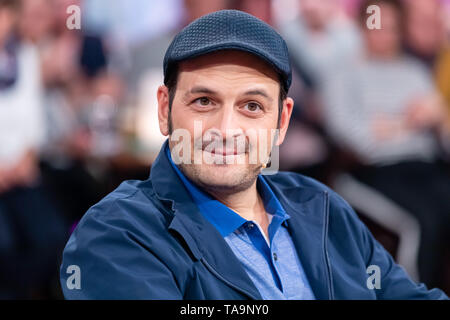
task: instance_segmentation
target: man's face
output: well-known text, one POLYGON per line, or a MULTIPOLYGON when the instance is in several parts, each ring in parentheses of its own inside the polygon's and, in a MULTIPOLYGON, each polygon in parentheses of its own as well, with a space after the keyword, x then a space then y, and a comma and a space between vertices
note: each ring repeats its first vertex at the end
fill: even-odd
MULTIPOLYGON (((170 134, 169 144, 172 151, 179 142, 172 140, 182 128, 189 133, 189 163, 183 161, 179 166, 185 175, 195 183, 209 190, 232 193, 249 188, 255 181, 261 169, 261 164, 266 162, 273 145, 279 145, 283 141, 293 106, 292 99, 288 98, 284 101, 284 107, 280 117, 280 127, 278 139, 271 139, 277 128, 279 112, 279 100, 280 84, 276 72, 264 62, 255 56, 244 52, 236 51, 221 51, 182 62, 179 66, 179 72, 175 94, 169 118, 167 87, 161 86, 158 91, 160 128, 164 135, 170 134), (168 132, 170 120, 172 132, 168 132)), ((186 149, 177 152, 180 156, 187 157, 186 149)))

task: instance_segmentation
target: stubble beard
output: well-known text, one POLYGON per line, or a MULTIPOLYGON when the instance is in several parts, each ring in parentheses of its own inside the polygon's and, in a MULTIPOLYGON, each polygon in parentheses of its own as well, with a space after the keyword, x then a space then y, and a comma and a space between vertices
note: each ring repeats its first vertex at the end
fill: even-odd
POLYGON ((219 165, 193 164, 180 164, 179 167, 182 172, 194 183, 208 193, 228 195, 233 194, 247 190, 254 184, 261 170, 261 165, 220 165, 223 166, 229 167, 229 169, 224 167, 220 168, 215 168, 219 165), (216 172, 223 172, 225 169, 230 171, 220 175, 216 172), (237 170, 236 167, 240 167, 237 170))

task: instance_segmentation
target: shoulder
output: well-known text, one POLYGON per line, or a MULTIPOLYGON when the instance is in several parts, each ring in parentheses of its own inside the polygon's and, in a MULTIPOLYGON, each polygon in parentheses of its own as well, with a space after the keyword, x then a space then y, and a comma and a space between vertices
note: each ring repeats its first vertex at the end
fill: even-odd
POLYGON ((281 171, 272 175, 264 175, 264 178, 267 180, 276 188, 284 189, 289 188, 306 188, 311 189, 317 191, 327 191, 330 189, 326 185, 310 177, 297 173, 285 171, 281 171))
POLYGON ((143 181, 133 180, 128 180, 123 182, 112 192, 106 196, 86 212, 78 224, 74 232, 78 241, 88 241, 95 240, 98 235, 103 232, 107 232, 118 236, 123 233, 132 234, 137 236, 160 235, 165 233, 170 222, 170 218, 157 201, 150 180, 143 181))
POLYGON ((341 197, 328 186, 325 184, 315 179, 298 173, 283 171, 273 175, 266 175, 265 178, 278 188, 294 188, 311 190, 312 191, 328 193, 333 200, 334 201, 344 201, 341 197))
POLYGON ((146 190, 147 182, 131 181, 125 181, 115 190, 87 211, 72 234, 64 249, 60 271, 60 280, 65 297, 69 299, 134 299, 146 297, 160 297, 164 294, 171 298, 180 298, 174 277, 184 275, 190 267, 189 262, 176 240, 167 231, 168 219, 164 216, 163 211, 158 209, 151 195, 146 194, 152 189, 146 190), (71 281, 69 267, 76 266, 81 274, 81 290, 72 290, 67 283, 71 281), (129 288, 124 292, 123 287, 129 288))
POLYGON ((351 231, 356 235, 363 236, 365 227, 353 209, 344 198, 337 193, 328 186, 310 177, 301 174, 290 172, 280 172, 274 175, 265 176, 272 186, 279 191, 279 196, 286 197, 287 201, 301 204, 317 196, 323 195, 324 201, 327 201, 330 231, 336 230, 340 231, 345 230, 351 231))
POLYGON ((146 259, 150 256, 164 256, 164 250, 170 245, 175 245, 168 231, 168 226, 172 219, 169 212, 163 209, 152 194, 152 189, 149 185, 150 181, 126 181, 87 211, 79 222, 69 239, 64 250, 63 257, 64 263, 74 262, 78 265, 82 265, 86 268, 95 267, 92 265, 101 260, 105 263, 116 264, 118 258, 121 262, 122 257, 141 259, 146 259))
POLYGON ((326 194, 329 200, 329 204, 335 209, 339 209, 339 211, 349 211, 353 212, 353 210, 349 204, 338 194, 328 186, 323 183, 316 180, 310 177, 301 174, 290 172, 280 172, 274 175, 265 176, 266 179, 269 180, 274 187, 280 189, 290 189, 296 191, 292 194, 296 194, 307 193, 312 195, 314 194, 321 193, 326 194))
MULTIPOLYGON (((284 194, 279 197, 285 196, 290 203, 294 203, 294 206, 304 207, 310 201, 316 200, 319 205, 321 200, 323 205, 313 206, 308 206, 310 210, 309 214, 318 218, 323 217, 321 214, 323 208, 326 208, 327 215, 325 219, 320 221, 326 221, 325 223, 330 241, 334 244, 339 243, 340 247, 347 248, 341 254, 347 256, 362 257, 365 262, 369 260, 372 244, 374 239, 370 232, 363 222, 361 221, 356 213, 346 200, 328 186, 314 179, 300 174, 287 172, 282 172, 269 178, 273 183, 274 188, 279 188, 284 194)), ((296 214, 294 210, 292 214, 296 214)))

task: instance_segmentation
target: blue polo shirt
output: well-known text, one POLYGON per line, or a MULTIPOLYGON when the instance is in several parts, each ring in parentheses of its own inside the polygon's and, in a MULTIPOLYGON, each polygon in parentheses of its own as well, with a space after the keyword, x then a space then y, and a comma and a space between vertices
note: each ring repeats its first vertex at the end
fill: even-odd
POLYGON ((270 222, 268 230, 269 238, 266 238, 261 228, 256 222, 245 219, 222 203, 214 199, 194 185, 179 169, 172 160, 168 146, 165 151, 174 169, 180 178, 204 217, 218 230, 241 263, 261 295, 263 299, 280 300, 311 300, 315 298, 287 228, 286 221, 290 218, 281 205, 262 175, 258 175, 257 187, 264 204, 270 222))

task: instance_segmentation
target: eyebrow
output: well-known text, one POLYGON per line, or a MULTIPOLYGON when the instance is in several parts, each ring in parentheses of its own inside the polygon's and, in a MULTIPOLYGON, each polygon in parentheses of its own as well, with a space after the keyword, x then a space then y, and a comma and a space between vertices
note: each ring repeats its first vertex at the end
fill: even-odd
POLYGON ((187 91, 184 96, 186 98, 190 95, 200 93, 208 94, 213 95, 217 95, 217 92, 206 87, 200 87, 199 86, 191 88, 191 90, 187 91))
POLYGON ((264 90, 257 89, 253 89, 245 92, 244 95, 259 95, 265 98, 270 101, 274 101, 273 100, 264 90))
MULTIPOLYGON (((201 86, 197 86, 186 92, 184 96, 186 97, 192 94, 202 93, 206 94, 215 95, 219 94, 215 91, 206 87, 201 86)), ((272 102, 273 100, 264 90, 258 89, 253 89, 247 91, 242 94, 245 95, 258 95, 263 97, 272 102)))

